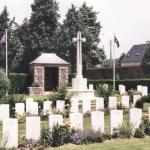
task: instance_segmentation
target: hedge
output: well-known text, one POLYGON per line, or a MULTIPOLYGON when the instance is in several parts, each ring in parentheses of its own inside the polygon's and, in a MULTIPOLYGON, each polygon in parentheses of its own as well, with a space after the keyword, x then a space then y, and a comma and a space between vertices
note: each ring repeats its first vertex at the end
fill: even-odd
MULTIPOLYGON (((127 80, 116 80, 116 89, 118 89, 118 85, 121 84, 125 85, 126 86, 126 90, 135 89, 137 88, 137 85, 141 85, 150 87, 150 79, 129 79, 127 80)), ((112 86, 113 84, 113 80, 88 80, 88 84, 93 84, 95 89, 96 89, 97 85, 102 84, 107 84, 112 86)), ((149 89, 150 91, 150 88, 149 89)))
POLYGON ((25 93, 26 92, 27 82, 27 74, 21 73, 11 73, 10 72, 9 77, 11 84, 11 92, 16 93, 25 93))

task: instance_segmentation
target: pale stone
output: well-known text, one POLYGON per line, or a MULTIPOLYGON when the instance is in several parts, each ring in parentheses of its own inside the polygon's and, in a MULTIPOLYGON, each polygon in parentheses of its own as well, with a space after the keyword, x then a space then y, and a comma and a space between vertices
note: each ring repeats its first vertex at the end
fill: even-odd
POLYGON ((104 112, 98 111, 93 111, 95 112, 91 112, 91 126, 93 130, 97 131, 101 131, 103 134, 104 130, 104 112))
POLYGON ((25 112, 25 104, 23 103, 15 103, 15 111, 16 115, 23 115, 25 112))
POLYGON ((56 110, 62 112, 64 111, 65 107, 65 101, 63 100, 57 100, 56 103, 56 110))
POLYGON ((141 93, 142 93, 142 90, 143 86, 141 85, 137 85, 137 91, 141 93))
POLYGON ((8 119, 9 117, 9 113, 10 115, 9 110, 9 104, 0 104, 0 120, 3 121, 4 119, 8 119))
POLYGON ((123 122, 123 111, 121 110, 111 110, 110 113, 110 122, 111 132, 111 136, 113 134, 113 130, 114 128, 118 128, 120 124, 121 126, 123 122))
POLYGON ((138 128, 140 126, 142 117, 142 109, 135 108, 131 108, 133 109, 130 109, 129 115, 130 123, 132 123, 134 125, 134 129, 138 128))
POLYGON ((71 126, 72 128, 77 129, 83 130, 83 114, 79 113, 72 113, 68 116, 70 116, 70 120, 71 126))
POLYGON ((91 100, 89 99, 84 98, 82 102, 82 105, 83 113, 86 113, 91 112, 91 100))
POLYGON ((125 87, 124 85, 119 85, 119 89, 120 95, 124 94, 126 92, 125 87))
POLYGON ((43 104, 43 111, 45 115, 51 113, 52 111, 52 101, 44 101, 43 104))
POLYGON ((121 96, 121 101, 122 105, 126 107, 127 108, 129 108, 129 96, 121 96))
POLYGON ((71 105, 70 112, 74 113, 78 113, 79 112, 78 99, 76 98, 72 98, 71 101, 71 105))
POLYGON ((38 102, 31 102, 30 105, 32 109, 31 108, 29 114, 32 115, 38 115, 38 102))
POLYGON ((117 97, 109 97, 109 109, 116 109, 117 107, 117 97))
POLYGON ((133 106, 134 108, 136 103, 141 97, 141 95, 133 95, 133 106))
POLYGON ((40 117, 30 116, 31 117, 26 117, 26 139, 29 139, 27 140, 31 139, 38 140, 40 137, 40 117))
POLYGON ((54 114, 53 115, 49 115, 49 126, 52 131, 52 128, 58 124, 59 125, 63 125, 63 119, 62 115, 54 114))
POLYGON ((89 84, 89 90, 94 90, 93 84, 89 84))
POLYGON ((105 109, 104 108, 104 98, 102 97, 96 97, 96 111, 101 110, 105 109))
POLYGON ((35 102, 34 101, 34 99, 32 98, 27 98, 26 101, 26 113, 28 114, 29 112, 29 115, 32 109, 31 103, 35 102))
POLYGON ((148 94, 148 87, 147 86, 143 86, 142 89, 142 96, 147 96, 148 94))
POLYGON ((3 122, 3 134, 2 143, 7 145, 5 146, 8 148, 18 147, 18 120, 13 118, 8 118, 10 119, 5 119, 3 122))

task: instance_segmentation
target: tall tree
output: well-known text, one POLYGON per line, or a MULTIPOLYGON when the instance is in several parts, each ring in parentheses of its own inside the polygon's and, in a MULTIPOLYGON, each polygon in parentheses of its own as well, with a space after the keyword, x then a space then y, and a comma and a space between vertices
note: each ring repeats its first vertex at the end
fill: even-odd
POLYGON ((76 7, 74 5, 69 9, 67 14, 62 26, 61 26, 59 38, 60 42, 59 43, 60 48, 57 48, 59 49, 58 51, 60 55, 60 50, 61 48, 61 55, 68 60, 71 64, 72 71, 75 71, 76 53, 76 46, 73 42, 72 44, 72 38, 76 36, 78 31, 81 31, 83 36, 86 38, 87 42, 83 44, 83 63, 84 69, 96 67, 98 65, 102 63, 102 62, 105 58, 104 50, 98 47, 100 40, 99 36, 101 29, 100 21, 99 23, 97 20, 97 14, 93 9, 92 7, 88 7, 85 2, 77 11, 76 7))
MULTIPOLYGON (((18 37, 15 33, 17 31, 14 29, 12 29, 12 26, 14 26, 14 22, 15 18, 14 17, 11 21, 9 18, 9 15, 7 10, 7 6, 6 8, 5 6, 1 14, 0 15, 0 38, 5 35, 5 29, 9 30, 8 31, 8 65, 9 71, 17 71, 19 66, 19 64, 22 58, 22 54, 24 50, 23 46, 18 37)), ((5 45, 5 41, 4 43, 0 45, 0 68, 5 68, 5 58, 6 54, 5 45)))
POLYGON ((36 0, 33 2, 35 3, 31 5, 32 11, 29 28, 31 45, 30 54, 31 54, 29 58, 30 61, 39 55, 40 52, 54 52, 55 50, 55 35, 58 25, 59 14, 58 13, 58 5, 56 1, 54 0, 36 0))

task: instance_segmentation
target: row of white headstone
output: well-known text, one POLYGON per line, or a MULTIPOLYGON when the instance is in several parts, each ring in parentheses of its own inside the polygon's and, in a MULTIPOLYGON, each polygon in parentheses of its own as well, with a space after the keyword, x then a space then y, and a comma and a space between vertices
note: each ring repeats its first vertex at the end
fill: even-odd
MULTIPOLYGON (((147 96, 148 94, 148 87, 147 86, 137 85, 137 91, 141 93, 142 96, 147 96)), ((126 93, 126 87, 123 85, 119 85, 119 92, 121 96, 123 94, 126 93)))
MULTIPOLYGON (((17 147, 18 145, 18 120, 13 118, 8 118, 10 119, 5 119, 3 122, 3 136, 2 141, 6 143, 6 147, 17 147)), ((38 140, 40 137, 40 132, 41 128, 40 123, 40 117, 36 116, 29 116, 31 117, 26 117, 26 139, 31 139, 38 140)), ((104 112, 100 111, 95 111, 91 113, 91 128, 96 131, 101 131, 103 134, 104 130, 104 112)), ((123 122, 123 111, 121 110, 111 110, 110 113, 110 134, 113 134, 113 130, 114 128, 118 128, 123 122)), ((142 119, 142 110, 137 108, 131 108, 129 112, 129 120, 134 126, 134 130, 139 127, 140 124, 142 119)), ((70 113, 69 117, 70 119, 70 126, 75 129, 78 129, 83 130, 83 114, 81 113, 70 113)), ((53 115, 49 115, 49 127, 51 131, 53 127, 53 126, 57 124, 59 125, 63 125, 63 117, 62 115, 54 114, 53 115)), ((150 118, 150 107, 149 109, 149 120, 150 118)))
MULTIPOLYGON (((83 99, 82 102, 82 113, 91 112, 91 100, 89 99, 83 99)), ((76 113, 80 112, 79 111, 79 102, 80 100, 76 98, 72 98, 71 101, 71 107, 70 111, 76 113)), ((105 109, 104 108, 104 98, 100 97, 95 97, 96 107, 96 111, 101 110, 105 109)), ((108 108, 111 109, 117 109, 117 97, 113 96, 111 96, 110 98, 109 96, 108 104, 108 108)), ((127 95, 123 95, 125 96, 121 96, 121 101, 122 105, 126 107, 127 108, 131 107, 130 106, 130 97, 127 95)), ((134 108, 137 101, 138 100, 141 98, 141 95, 133 95, 133 106, 134 108)))
MULTIPOLYGON (((34 102, 32 98, 28 98, 26 101, 26 114, 35 115, 39 115, 38 102, 34 102)), ((9 104, 0 104, 0 120, 2 120, 6 118, 9 118, 9 104)), ((74 113, 78 113, 79 111, 79 104, 80 100, 76 98, 72 98, 71 101, 71 105, 70 112, 74 113)), ((92 112, 91 111, 91 100, 89 99, 83 99, 82 102, 82 113, 92 112)), ((16 115, 21 115, 25 114, 25 104, 23 103, 16 103, 15 105, 15 109, 16 115)), ((43 104, 43 110, 44 114, 51 114, 52 112, 52 101, 44 101, 43 104)), ((95 97, 96 106, 95 108, 96 111, 105 109, 104 108, 104 98, 100 97, 95 97)), ((117 107, 117 97, 109 97, 109 103, 108 105, 109 109, 116 109, 117 107)), ((56 110, 63 112, 65 108, 65 101, 61 100, 58 100, 56 103, 56 110)), ((127 108, 129 108, 129 96, 121 96, 121 103, 127 108)), ((133 105, 134 107, 137 101, 137 100, 141 98, 141 95, 134 95, 133 98, 133 105)))

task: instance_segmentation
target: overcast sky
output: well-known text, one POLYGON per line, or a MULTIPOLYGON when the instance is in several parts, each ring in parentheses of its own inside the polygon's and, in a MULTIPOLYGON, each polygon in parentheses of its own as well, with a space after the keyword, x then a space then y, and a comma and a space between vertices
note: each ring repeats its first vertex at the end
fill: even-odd
MULTIPOLYGON (((60 11, 59 12, 61 15, 61 21, 63 20, 68 9, 69 8, 71 7, 71 3, 75 4, 77 6, 81 6, 81 5, 84 1, 87 2, 88 6, 93 6, 94 10, 98 12, 99 12, 98 19, 101 23, 102 27, 102 32, 100 36, 101 40, 101 46, 104 46, 105 50, 105 52, 109 59, 109 42, 113 37, 113 33, 115 33, 120 43, 120 48, 116 50, 116 56, 119 57, 119 56, 122 52, 126 52, 130 49, 132 45, 137 44, 142 44, 146 42, 148 40, 150 40, 150 0, 56 0, 59 4, 60 11)), ((4 6, 7 5, 10 16, 11 17, 15 15, 17 23, 18 21, 20 24, 25 17, 29 18, 31 13, 31 9, 30 5, 32 4, 34 0, 0 0, 0 11, 2 11, 4 6)))

